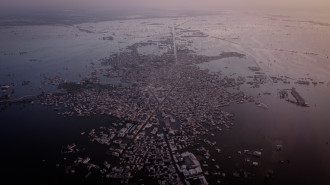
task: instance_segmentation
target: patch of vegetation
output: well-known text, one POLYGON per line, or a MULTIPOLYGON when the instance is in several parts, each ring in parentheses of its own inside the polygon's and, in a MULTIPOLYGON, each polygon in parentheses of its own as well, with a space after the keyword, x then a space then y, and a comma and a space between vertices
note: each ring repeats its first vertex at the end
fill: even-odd
POLYGON ((223 58, 236 57, 241 58, 245 57, 245 55, 240 53, 234 52, 224 52, 220 54, 220 57, 223 58))
POLYGON ((79 92, 83 90, 85 87, 86 89, 86 84, 84 83, 66 82, 68 83, 62 83, 58 85, 59 90, 60 89, 64 89, 68 92, 79 92))
POLYGON ((104 84, 94 83, 87 81, 85 81, 81 83, 70 82, 64 83, 59 84, 58 87, 59 89, 63 89, 70 93, 74 93, 83 91, 85 89, 99 89, 97 90, 112 89, 118 87, 122 87, 122 85, 120 84, 116 86, 112 84, 104 84))

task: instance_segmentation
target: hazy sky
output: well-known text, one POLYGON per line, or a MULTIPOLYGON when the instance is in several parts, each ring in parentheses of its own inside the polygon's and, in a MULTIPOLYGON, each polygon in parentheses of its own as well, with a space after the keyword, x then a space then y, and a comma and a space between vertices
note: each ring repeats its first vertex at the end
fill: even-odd
POLYGON ((0 0, 0 9, 15 9, 48 8, 58 9, 69 8, 67 9, 74 8, 107 9, 111 9, 117 7, 127 7, 132 8, 136 7, 141 8, 154 8, 177 9, 215 9, 238 8, 266 8, 278 7, 285 8, 317 8, 330 9, 330 0, 0 0))

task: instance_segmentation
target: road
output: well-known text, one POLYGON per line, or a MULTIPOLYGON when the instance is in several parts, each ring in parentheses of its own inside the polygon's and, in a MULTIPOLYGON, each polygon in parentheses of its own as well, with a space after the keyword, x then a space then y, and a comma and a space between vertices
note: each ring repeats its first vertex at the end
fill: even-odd
POLYGON ((176 64, 178 63, 177 54, 176 44, 175 39, 176 35, 175 37, 175 27, 173 24, 172 30, 173 44, 174 55, 176 64))
POLYGON ((139 133, 145 126, 149 121, 156 111, 160 110, 159 109, 167 99, 168 97, 171 93, 177 86, 182 78, 183 77, 180 77, 175 85, 173 86, 165 97, 158 105, 150 114, 147 120, 143 123, 141 128, 138 130, 133 139, 137 138, 136 137, 139 133))

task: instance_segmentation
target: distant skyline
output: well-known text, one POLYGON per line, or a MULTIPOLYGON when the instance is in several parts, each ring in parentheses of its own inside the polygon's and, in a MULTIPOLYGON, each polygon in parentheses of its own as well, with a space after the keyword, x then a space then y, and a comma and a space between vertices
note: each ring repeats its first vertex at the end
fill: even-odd
POLYGON ((77 9, 104 10, 118 8, 151 8, 174 9, 190 9, 195 10, 199 9, 208 10, 214 10, 236 8, 248 9, 249 8, 257 8, 298 9, 330 9, 330 0, 1 0, 0 5, 0 10, 20 10, 18 11, 27 10, 40 9, 40 8, 57 10, 64 9, 77 9))

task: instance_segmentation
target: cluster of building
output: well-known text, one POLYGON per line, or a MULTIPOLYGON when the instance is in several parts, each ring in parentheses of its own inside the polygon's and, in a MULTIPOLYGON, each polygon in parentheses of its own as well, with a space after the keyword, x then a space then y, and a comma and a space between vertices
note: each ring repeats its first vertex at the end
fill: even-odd
MULTIPOLYGON (((66 93, 49 94, 43 93, 39 98, 39 102, 45 105, 54 106, 58 113, 67 116, 81 116, 106 115, 122 120, 81 134, 88 137, 90 142, 100 144, 104 149, 109 159, 105 160, 99 164, 92 164, 93 158, 88 156, 80 157, 85 151, 74 145, 69 145, 65 154, 76 157, 64 157, 74 159, 73 164, 69 165, 71 172, 75 172, 74 166, 85 166, 87 179, 93 171, 105 178, 118 179, 123 183, 134 181, 152 182, 160 184, 208 184, 207 179, 209 174, 208 162, 216 162, 210 153, 215 152, 221 152, 217 143, 212 137, 224 129, 230 129, 234 124, 234 115, 222 109, 233 103, 243 103, 247 101, 254 101, 253 97, 245 95, 238 87, 246 81, 243 77, 233 78, 211 73, 206 70, 201 70, 196 64, 226 57, 244 57, 236 53, 227 53, 213 57, 196 55, 183 48, 181 52, 177 53, 178 63, 175 62, 170 45, 169 52, 159 56, 139 55, 137 48, 141 45, 146 45, 151 43, 137 43, 128 48, 130 52, 114 55, 102 62, 104 69, 95 69, 90 78, 72 85, 78 89, 71 89, 66 93), (110 78, 115 77, 131 84, 130 86, 105 86, 99 83, 98 73, 110 78), (198 158, 203 160, 202 165, 198 158)), ((211 175, 224 177, 225 173, 220 171, 218 164, 212 167, 211 175)), ((164 43, 171 42, 165 39, 164 43)))

